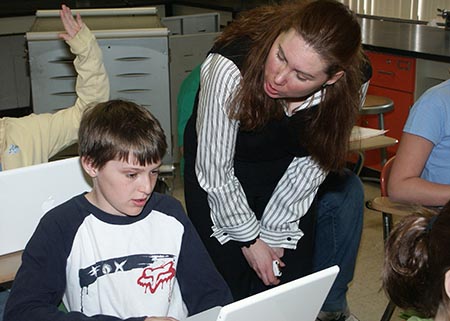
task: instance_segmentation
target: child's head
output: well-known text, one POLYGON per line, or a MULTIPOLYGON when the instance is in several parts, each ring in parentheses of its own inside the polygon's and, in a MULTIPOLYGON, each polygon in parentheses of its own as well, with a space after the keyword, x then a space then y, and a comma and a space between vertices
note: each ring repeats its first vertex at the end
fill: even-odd
POLYGON ((86 172, 93 180, 93 190, 85 196, 90 202, 105 212, 115 215, 135 216, 140 214, 152 193, 155 186, 161 161, 167 148, 164 133, 158 121, 144 108, 134 103, 120 100, 115 100, 99 104, 86 110, 82 117, 79 132, 79 147, 82 166, 86 172))
POLYGON ((401 308, 414 310, 418 316, 443 320, 450 320, 450 314, 450 202, 437 215, 428 213, 416 213, 404 218, 398 223, 389 236, 385 249, 386 253, 383 272, 383 286, 390 299, 401 308))
POLYGON ((111 101, 100 103, 86 110, 82 117, 79 130, 79 149, 80 157, 89 158, 93 165, 100 169, 110 160, 128 160, 129 156, 133 156, 137 162, 141 165, 160 162, 165 154, 167 147, 166 138, 158 120, 146 109, 132 102, 120 100, 111 100, 111 101))

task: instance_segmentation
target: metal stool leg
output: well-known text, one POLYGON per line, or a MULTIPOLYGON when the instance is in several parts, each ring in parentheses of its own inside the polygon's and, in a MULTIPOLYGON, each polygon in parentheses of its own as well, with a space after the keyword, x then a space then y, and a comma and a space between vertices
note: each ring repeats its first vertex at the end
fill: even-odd
POLYGON ((385 310, 381 319, 381 321, 389 321, 391 318, 396 307, 390 300, 385 310))
POLYGON ((364 158, 365 160, 364 152, 360 151, 358 151, 358 158, 353 169, 353 172, 358 176, 359 176, 362 169, 364 165, 364 158))
POLYGON ((393 223, 392 214, 384 213, 383 214, 383 237, 384 241, 386 241, 390 233, 393 223))
MULTIPOLYGON (((385 243, 390 233, 393 223, 392 214, 384 213, 382 213, 383 217, 383 238, 385 243)), ((381 319, 381 321, 389 321, 391 318, 396 307, 395 304, 390 301, 386 307, 381 319)))
MULTIPOLYGON (((381 148, 380 150, 381 160, 381 164, 382 166, 386 163, 387 159, 387 149, 385 148, 381 148)), ((379 125, 379 129, 383 130, 385 129, 384 122, 384 118, 383 113, 380 113, 378 116, 379 125)))

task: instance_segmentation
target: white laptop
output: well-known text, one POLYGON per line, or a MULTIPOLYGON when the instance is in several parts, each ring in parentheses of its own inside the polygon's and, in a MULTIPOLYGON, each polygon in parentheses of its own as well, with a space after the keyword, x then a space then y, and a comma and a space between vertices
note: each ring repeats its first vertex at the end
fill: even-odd
POLYGON ((205 311, 187 318, 186 321, 295 321, 315 321, 318 314, 339 271, 339 266, 334 266, 304 277, 273 288, 227 305, 223 307, 216 307, 205 311))
POLYGON ((15 252, 23 249, 33 233, 40 219, 48 210, 85 191, 91 191, 91 181, 85 174, 77 157, 67 159, 0 172, 0 255, 15 252))

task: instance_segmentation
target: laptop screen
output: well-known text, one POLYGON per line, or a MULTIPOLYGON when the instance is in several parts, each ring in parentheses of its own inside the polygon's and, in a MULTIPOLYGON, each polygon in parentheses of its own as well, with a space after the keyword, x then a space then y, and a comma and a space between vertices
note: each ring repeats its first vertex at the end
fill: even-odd
POLYGON ((325 299, 339 271, 339 266, 333 266, 331 267, 304 277, 281 285, 238 301, 232 303, 221 308, 216 307, 193 316, 187 318, 186 321, 241 321, 246 320, 269 321, 315 321, 325 299))
POLYGON ((15 252, 23 249, 33 233, 40 219, 48 210, 85 191, 91 191, 91 184, 89 179, 84 173, 78 157, 67 159, 0 172, 0 202, 1 206, 0 225, 0 255, 15 252))

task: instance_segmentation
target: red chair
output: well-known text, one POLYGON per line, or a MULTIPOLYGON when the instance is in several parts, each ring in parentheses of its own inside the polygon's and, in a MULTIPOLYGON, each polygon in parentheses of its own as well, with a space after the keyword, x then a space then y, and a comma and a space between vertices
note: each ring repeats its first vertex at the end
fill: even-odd
MULTIPOLYGON (((395 159, 395 156, 392 156, 391 158, 387 160, 382 169, 380 176, 380 184, 381 196, 384 197, 388 197, 387 187, 391 169, 395 159)), ((390 213, 382 212, 383 218, 383 236, 384 240, 386 240, 391 230, 393 223, 392 217, 392 213, 390 213)))
MULTIPOLYGON (((382 213, 383 227, 383 239, 386 241, 390 233, 393 226, 393 215, 402 216, 406 216, 418 211, 432 211, 432 210, 417 204, 403 203, 393 202, 389 200, 387 187, 392 167, 395 160, 395 155, 388 159, 383 166, 380 175, 380 186, 381 196, 367 202, 365 207, 382 213)), ((396 306, 390 300, 382 316, 381 321, 389 321, 391 318, 396 306)))

